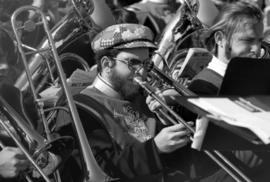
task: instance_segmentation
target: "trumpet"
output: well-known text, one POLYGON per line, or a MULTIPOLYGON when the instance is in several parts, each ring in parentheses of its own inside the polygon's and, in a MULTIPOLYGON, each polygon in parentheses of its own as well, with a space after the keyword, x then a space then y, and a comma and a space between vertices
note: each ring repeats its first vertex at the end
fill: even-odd
MULTIPOLYGON (((142 80, 142 79, 137 70, 137 76, 135 76, 133 80, 138 84, 146 91, 148 95, 152 96, 165 110, 159 108, 158 112, 162 117, 167 119, 171 124, 177 124, 181 123, 189 130, 191 134, 195 134, 195 130, 178 114, 169 106, 165 102, 165 101, 156 94, 157 90, 155 86, 151 86, 156 82, 152 80, 150 85, 148 81, 142 80)), ((224 156, 220 152, 215 150, 213 151, 203 150, 204 153, 209 157, 224 170, 233 178, 239 182, 243 181, 250 182, 252 181, 239 169, 224 156)), ((180 95, 187 96, 195 96, 195 94, 184 86, 180 84, 175 81, 169 76, 164 73, 152 63, 150 61, 149 65, 144 65, 149 73, 151 79, 161 80, 165 85, 175 89, 180 95)))
MULTIPOLYGON (((79 143, 81 151, 83 157, 83 161, 85 169, 85 181, 106 181, 110 179, 101 169, 98 165, 94 157, 83 128, 76 108, 70 91, 68 85, 66 81, 66 77, 57 52, 54 41, 50 32, 47 21, 42 11, 38 8, 31 6, 23 6, 14 12, 11 19, 12 25, 16 38, 18 49, 20 53, 23 63, 29 84, 30 88, 32 94, 37 107, 38 113, 42 121, 48 142, 54 141, 52 137, 45 113, 48 111, 63 109, 70 112, 73 120, 73 124, 79 143), (37 93, 32 80, 32 76, 27 63, 26 55, 37 54, 48 55, 49 53, 52 63, 45 59, 51 78, 53 84, 62 85, 61 91, 62 90, 64 94, 68 104, 68 108, 63 107, 59 106, 55 106, 52 108, 48 108, 44 109, 44 103, 48 98, 40 98, 37 93), (21 39, 22 31, 29 31, 34 30, 37 25, 43 25, 46 35, 48 42, 48 47, 43 48, 39 50, 31 50, 27 52, 25 50, 21 39), (34 11, 34 13, 40 16, 41 22, 34 22, 31 20, 26 21, 23 25, 18 25, 16 20, 19 15, 26 11, 34 11), (56 71, 58 74, 58 78, 56 79, 53 77, 55 72, 51 67, 51 63, 56 67, 56 71), (61 83, 57 83, 58 80, 61 83)), ((58 174, 58 181, 60 180, 58 174)))

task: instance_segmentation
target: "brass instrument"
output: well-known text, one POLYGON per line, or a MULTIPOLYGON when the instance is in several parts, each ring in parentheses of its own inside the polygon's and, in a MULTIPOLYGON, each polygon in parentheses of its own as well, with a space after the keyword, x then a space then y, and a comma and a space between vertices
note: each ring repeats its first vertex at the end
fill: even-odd
MULTIPOLYGON (((143 81, 140 77, 140 75, 136 76, 138 77, 134 77, 134 81, 137 83, 146 91, 148 95, 152 96, 155 100, 161 104, 162 108, 164 108, 167 112, 161 109, 158 110, 162 117, 167 119, 171 124, 177 124, 182 123, 193 135, 196 131, 183 119, 160 98, 156 93, 156 88, 150 85, 147 81, 143 81)), ((247 182, 251 182, 251 180, 240 170, 226 158, 218 151, 214 150, 213 152, 207 150, 203 150, 204 153, 223 169, 233 178, 238 182, 246 181, 247 182)), ((186 88, 182 85, 177 83, 171 78, 162 72, 159 68, 155 67, 151 70, 155 75, 159 74, 158 78, 161 78, 164 83, 169 85, 184 96, 195 96, 195 94, 186 88)))
MULTIPOLYGON (((91 66, 95 64, 94 55, 90 43, 92 39, 101 29, 106 27, 114 23, 112 14, 110 10, 106 5, 105 0, 71 0, 71 9, 67 13, 51 30, 51 34, 54 40, 59 56, 62 62, 62 55, 64 55, 64 60, 62 65, 67 77, 74 71, 78 68, 87 71, 91 66), (82 61, 77 60, 78 57, 82 61), (85 69, 85 65, 87 65, 87 69, 85 69), (79 64, 83 61, 83 64, 79 64)), ((31 71, 33 83, 38 93, 45 88, 49 86, 47 83, 50 82, 49 72, 46 67, 44 60, 44 55, 36 54, 29 59, 28 64, 31 71)), ((15 84, 21 90, 29 90, 29 85, 27 81, 27 76, 23 72, 17 80, 15 84)), ((44 35, 44 38, 37 47, 37 49, 42 49, 48 47, 48 41, 44 35)))
MULTIPOLYGON (((187 54, 187 47, 202 47, 200 39, 201 32, 205 31, 205 28, 197 16, 199 9, 199 0, 182 0, 181 5, 174 16, 165 28, 158 41, 157 45, 158 49, 154 51, 150 61, 154 63, 154 67, 149 75, 151 78, 149 79, 155 80, 155 87, 166 87, 168 80, 172 85, 176 85, 178 86, 175 88, 184 87, 187 85, 182 85, 178 83, 173 79, 169 80, 166 77, 170 74, 170 78, 178 64, 181 63, 187 54), (165 77, 161 78, 158 77, 165 73, 165 77), (155 72, 160 72, 156 75, 155 72), (196 43, 192 41, 195 39, 196 43), (162 80, 165 79, 165 82, 162 80)), ((181 92, 185 89, 182 89, 177 91, 181 92)))
POLYGON ((204 28, 200 21, 196 16, 196 14, 198 10, 198 5, 199 7, 197 0, 184 0, 181 5, 172 19, 165 28, 158 41, 158 46, 157 44, 158 49, 154 52, 152 57, 151 59, 158 68, 162 70, 168 70, 169 66, 169 61, 175 52, 174 52, 179 44, 179 40, 181 42, 184 38, 192 32, 196 30, 204 28))
MULTIPOLYGON (((17 137, 11 129, 12 128, 10 125, 12 122, 12 126, 16 126, 20 128, 27 136, 27 139, 31 141, 32 142, 37 142, 39 146, 39 150, 43 150, 47 146, 46 141, 46 139, 44 138, 34 130, 28 126, 26 121, 10 106, 2 96, 0 96, 0 114, 2 117, 2 119, 0 119, 0 124, 3 128, 14 141, 15 143, 21 150, 34 167, 41 175, 46 182, 50 182, 50 180, 47 176, 42 170, 26 148, 22 143, 18 137, 17 139, 17 137), (9 118, 5 118, 4 116, 9 116, 9 118)), ((31 178, 26 174, 25 175, 26 179, 30 182, 31 178)), ((13 127, 14 130, 17 127, 13 127)), ((2 147, 4 147, 3 145, 2 143, 2 147)))
POLYGON ((49 141, 53 140, 50 133, 50 129, 47 122, 45 112, 54 110, 55 109, 61 109, 68 110, 71 114, 73 121, 73 126, 74 126, 79 143, 83 158, 83 161, 85 169, 85 181, 107 181, 110 179, 101 169, 98 165, 94 157, 83 128, 76 108, 69 88, 66 81, 66 77, 62 67, 60 59, 57 52, 55 43, 50 32, 47 21, 42 11, 38 8, 31 6, 25 6, 16 10, 12 16, 11 20, 13 29, 16 37, 18 48, 22 58, 31 91, 33 95, 35 102, 37 106, 39 115, 43 123, 48 142, 49 141), (60 106, 55 106, 52 108, 48 108, 44 109, 44 103, 48 98, 40 98, 37 93, 32 80, 32 76, 27 63, 26 56, 32 54, 38 54, 43 55, 49 55, 51 63, 46 58, 45 60, 48 67, 50 77, 53 84, 60 85, 62 86, 62 90, 67 100, 68 105, 68 109, 60 106), (46 34, 47 38, 48 46, 38 50, 33 50, 26 52, 23 45, 24 45, 21 40, 21 35, 23 31, 28 30, 32 30, 36 27, 34 26, 42 24, 46 34), (34 11, 34 13, 40 16, 41 20, 40 22, 34 22, 30 20, 26 21, 23 25, 18 25, 16 19, 17 16, 24 11, 34 11), (54 72, 51 67, 52 65, 56 67, 56 70, 58 74, 58 78, 54 78, 54 72))

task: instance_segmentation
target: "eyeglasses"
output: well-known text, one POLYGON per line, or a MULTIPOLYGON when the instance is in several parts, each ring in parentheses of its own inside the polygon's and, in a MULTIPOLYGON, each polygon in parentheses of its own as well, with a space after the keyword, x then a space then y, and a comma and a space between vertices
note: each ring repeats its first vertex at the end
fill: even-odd
POLYGON ((121 59, 113 58, 114 60, 119 61, 127 65, 130 70, 133 71, 137 71, 139 68, 143 67, 144 63, 147 61, 149 60, 147 59, 143 61, 139 60, 140 59, 133 58, 127 59, 129 58, 125 59, 121 59))

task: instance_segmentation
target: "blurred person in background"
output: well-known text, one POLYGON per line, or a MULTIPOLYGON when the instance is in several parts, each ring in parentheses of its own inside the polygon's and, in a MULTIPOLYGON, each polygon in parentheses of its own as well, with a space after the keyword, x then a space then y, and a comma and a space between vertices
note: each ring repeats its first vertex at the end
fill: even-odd
POLYGON ((135 13, 124 8, 121 8, 113 10, 113 14, 115 19, 115 23, 117 24, 124 23, 133 23, 138 24, 139 22, 135 13))
POLYGON ((0 26, 0 83, 6 82, 4 83, 14 84, 18 74, 18 70, 17 70, 16 66, 18 62, 18 57, 17 53, 16 48, 14 45, 13 41, 8 33, 4 28, 0 26))
MULTIPOLYGON (((48 20, 50 24, 51 28, 52 27, 59 21, 60 21, 63 16, 65 16, 65 14, 70 7, 71 5, 70 0, 33 0, 33 1, 32 5, 38 7, 48 16, 48 20)), ((31 13, 30 18, 34 15, 32 14, 31 13)))
MULTIPOLYGON (((32 0, 0 0, 0 25, 13 37, 13 31, 12 31, 10 18, 11 18, 13 12, 18 8, 25 5, 30 5, 32 2, 32 0)), ((19 18, 20 20, 24 20, 27 18, 27 14, 23 13, 19 18)))
POLYGON ((106 0, 106 2, 112 10, 128 6, 138 2, 140 2, 140 0, 106 0))
POLYGON ((147 26, 152 29, 155 35, 155 37, 159 35, 172 18, 179 7, 181 5, 175 0, 144 0, 126 7, 128 10, 133 11, 135 12, 139 21, 139 23, 147 26), (153 25, 149 25, 150 21, 153 25))

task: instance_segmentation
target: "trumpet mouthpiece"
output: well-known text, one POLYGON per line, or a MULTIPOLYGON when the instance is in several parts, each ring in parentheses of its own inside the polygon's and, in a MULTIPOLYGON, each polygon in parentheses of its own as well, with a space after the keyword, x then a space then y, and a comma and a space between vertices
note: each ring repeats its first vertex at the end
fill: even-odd
POLYGON ((133 80, 134 82, 140 84, 140 85, 143 84, 143 81, 141 76, 139 75, 138 75, 134 77, 133 80))

